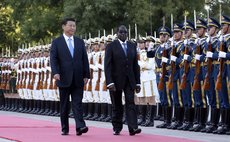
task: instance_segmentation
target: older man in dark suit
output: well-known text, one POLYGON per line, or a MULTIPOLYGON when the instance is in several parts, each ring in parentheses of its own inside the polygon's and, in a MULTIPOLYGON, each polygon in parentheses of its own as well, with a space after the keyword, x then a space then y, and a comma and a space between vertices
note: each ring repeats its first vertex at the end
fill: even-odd
POLYGON ((74 19, 70 18, 65 18, 62 23, 63 35, 53 40, 50 53, 50 57, 52 73, 56 82, 56 83, 59 88, 60 96, 60 105, 61 119, 62 135, 68 135, 69 131, 69 123, 68 119, 69 109, 69 97, 71 94, 72 104, 72 108, 76 124, 76 135, 82 135, 82 133, 86 133, 88 130, 88 126, 87 128, 85 122, 83 119, 83 111, 82 106, 83 90, 84 86, 87 82, 90 77, 89 70, 89 66, 87 54, 85 49, 85 45, 82 39, 80 39, 74 36, 76 29, 76 24, 74 19))
POLYGON ((127 40, 127 28, 122 24, 118 29, 117 36, 118 34, 118 40, 115 40, 108 45, 105 52, 105 57, 104 66, 107 86, 109 90, 112 103, 112 123, 113 127, 114 135, 119 135, 123 127, 122 122, 123 115, 122 98, 122 91, 125 95, 125 104, 126 118, 128 125, 130 135, 134 135, 140 133, 142 129, 138 129, 137 120, 136 108, 134 101, 134 91, 140 92, 140 69, 138 64, 137 57, 136 45, 128 41, 127 40))

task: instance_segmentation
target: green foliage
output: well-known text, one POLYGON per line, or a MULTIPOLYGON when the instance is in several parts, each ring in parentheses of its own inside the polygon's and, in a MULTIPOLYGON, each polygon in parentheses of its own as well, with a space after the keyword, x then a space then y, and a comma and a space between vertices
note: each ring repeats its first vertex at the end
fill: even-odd
MULTIPOLYGON (((92 37, 98 36, 98 29, 103 35, 103 31, 105 28, 107 34, 111 34, 111 29, 116 33, 116 27, 122 24, 127 26, 131 25, 131 36, 134 37, 134 25, 137 24, 138 28, 138 34, 145 36, 146 33, 151 34, 158 29, 158 27, 162 26, 162 17, 165 16, 166 22, 166 26, 170 27, 170 17, 173 13, 174 21, 179 23, 184 20, 183 14, 185 11, 189 11, 188 19, 193 21, 193 11, 196 10, 197 16, 206 19, 207 17, 207 12, 204 8, 205 2, 207 0, 92 0, 70 0, 66 1, 62 0, 2 0, 0 4, 0 48, 11 47, 12 50, 17 50, 17 47, 24 43, 37 44, 40 42, 45 43, 49 43, 51 39, 56 37, 62 33, 60 22, 64 17, 72 17, 77 19, 77 35, 81 35, 83 37, 87 37, 91 33, 92 37)), ((210 16, 215 17, 217 20, 219 17, 219 0, 210 0, 210 16)), ((230 15, 230 0, 221 0, 222 6, 222 14, 230 15)))

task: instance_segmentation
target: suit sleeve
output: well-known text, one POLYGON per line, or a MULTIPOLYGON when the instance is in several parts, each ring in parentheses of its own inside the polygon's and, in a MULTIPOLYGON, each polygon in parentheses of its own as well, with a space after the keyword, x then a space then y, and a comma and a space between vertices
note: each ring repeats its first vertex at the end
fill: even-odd
POLYGON ((111 74, 112 70, 112 44, 111 44, 107 45, 107 46, 105 50, 104 66, 104 70, 106 79, 106 82, 107 86, 112 83, 114 83, 112 77, 112 72, 111 74))
POLYGON ((83 57, 82 55, 83 59, 83 69, 84 67, 83 72, 83 78, 90 78, 89 64, 88 57, 84 44, 83 45, 83 57))
POLYGON ((136 46, 133 46, 133 47, 135 51, 134 66, 133 64, 135 77, 136 83, 136 84, 140 84, 140 67, 138 63, 137 55, 136 46))
POLYGON ((50 56, 50 61, 51 65, 52 75, 59 74, 60 74, 59 67, 58 50, 57 52, 57 40, 54 40, 51 45, 50 56))

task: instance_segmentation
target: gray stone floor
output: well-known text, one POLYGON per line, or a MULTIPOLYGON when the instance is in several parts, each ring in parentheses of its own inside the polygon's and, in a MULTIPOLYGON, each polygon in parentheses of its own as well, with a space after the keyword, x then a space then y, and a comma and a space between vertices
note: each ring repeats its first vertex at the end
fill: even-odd
MULTIPOLYGON (((175 137, 180 138, 184 138, 189 139, 202 141, 207 142, 230 142, 230 136, 226 135, 218 135, 202 133, 182 131, 174 130, 163 129, 159 129, 154 127, 140 127, 142 128, 142 132, 148 134, 153 134, 158 135, 175 137)), ((0 116, 3 115, 7 115, 18 116, 28 118, 36 119, 41 120, 45 120, 59 123, 60 121, 59 117, 44 116, 40 115, 27 114, 23 113, 11 112, 0 111, 0 116)), ((89 126, 93 126, 97 127, 113 129, 111 123, 102 122, 92 121, 86 121, 86 124, 89 126)), ((3 139, 0 138, 0 142, 11 142, 11 141, 3 139)), ((72 119, 70 119, 70 124, 74 124, 74 120, 72 119)), ((159 121, 155 121, 155 125, 162 123, 159 121)), ((127 131, 127 127, 125 124, 123 129, 127 131)), ((112 129, 111 132, 112 134, 112 129)))

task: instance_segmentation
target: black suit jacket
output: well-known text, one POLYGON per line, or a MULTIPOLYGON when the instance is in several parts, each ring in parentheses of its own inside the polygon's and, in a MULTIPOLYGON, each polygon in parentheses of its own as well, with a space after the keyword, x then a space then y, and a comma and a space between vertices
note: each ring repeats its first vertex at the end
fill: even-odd
POLYGON ((84 82, 83 78, 90 78, 89 67, 88 59, 86 51, 84 42, 83 40, 76 37, 74 37, 74 55, 73 59, 68 48, 67 44, 63 35, 62 35, 54 40, 53 41, 51 46, 50 57, 51 67, 52 73, 53 75, 58 74, 60 74, 60 81, 56 82, 58 87, 69 87, 73 82, 76 87, 83 88, 84 86, 84 82))
POLYGON ((109 85, 110 83, 114 83, 117 90, 121 90, 124 89, 125 85, 126 78, 128 77, 128 79, 132 89, 135 89, 136 85, 136 84, 140 84, 140 68, 138 64, 137 56, 136 45, 128 41, 127 42, 127 58, 119 41, 119 40, 116 40, 112 42, 106 47, 105 53, 104 66, 106 80, 106 84, 109 85))

